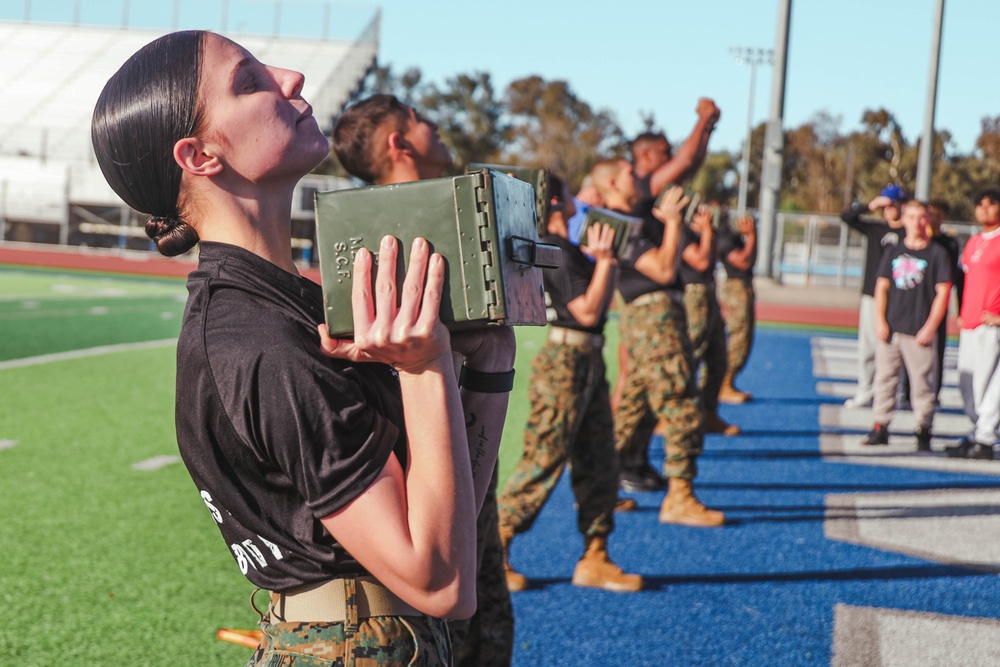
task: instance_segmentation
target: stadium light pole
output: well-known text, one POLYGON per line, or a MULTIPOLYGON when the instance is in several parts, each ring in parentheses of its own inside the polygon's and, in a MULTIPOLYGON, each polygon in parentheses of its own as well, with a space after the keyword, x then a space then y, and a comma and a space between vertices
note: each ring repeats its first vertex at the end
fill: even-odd
POLYGON ((935 9, 926 99, 923 132, 919 147, 915 197, 925 201, 930 198, 932 175, 932 159, 934 140, 934 124, 936 104, 936 94, 942 30, 943 22, 944 0, 936 0, 935 9))
POLYGON ((753 117, 755 91, 756 69, 759 64, 772 64, 774 51, 769 49, 746 47, 732 47, 729 52, 734 53, 737 65, 750 64, 750 80, 747 122, 747 135, 743 147, 740 168, 740 179, 737 208, 739 216, 745 213, 748 193, 750 165, 750 158, 752 145, 753 117))
POLYGON ((775 250, 774 244, 777 219, 777 209, 780 194, 784 144, 783 129, 783 119, 789 33, 792 0, 778 0, 777 26, 775 36, 775 52, 771 91, 771 106, 767 123, 762 170, 759 212, 760 219, 759 256, 759 274, 770 278, 774 278, 773 265, 775 250))

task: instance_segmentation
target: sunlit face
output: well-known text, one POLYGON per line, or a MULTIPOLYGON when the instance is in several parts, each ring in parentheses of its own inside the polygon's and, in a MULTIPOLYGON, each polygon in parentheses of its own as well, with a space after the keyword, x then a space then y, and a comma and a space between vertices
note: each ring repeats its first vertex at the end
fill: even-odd
POLYGON ((618 191, 626 200, 630 204, 634 204, 637 196, 631 164, 625 160, 621 160, 619 171, 615 178, 615 187, 618 191))
POLYGON ((312 114, 312 108, 300 95, 304 79, 300 73, 262 64, 241 46, 216 34, 207 33, 203 47, 203 60, 199 95, 206 114, 205 152, 219 156, 225 167, 251 182, 260 183, 274 179, 298 179, 320 163, 329 154, 329 145, 312 114))
POLYGON ((1000 203, 989 197, 984 197, 976 204, 975 213, 975 219, 978 224, 991 227, 1000 224, 1000 203))
POLYGON ((902 208, 901 218, 902 224, 908 237, 914 236, 927 237, 927 227, 929 219, 926 209, 922 206, 918 205, 909 205, 902 208))
POLYGON ((645 150, 647 162, 651 168, 655 169, 669 161, 671 157, 671 148, 669 143, 665 140, 659 140, 651 142, 645 150))
POLYGON ((449 166, 452 162, 452 156, 438 134, 438 128, 436 124, 410 108, 410 116, 403 137, 409 147, 414 160, 421 168, 432 167, 443 169, 449 166))

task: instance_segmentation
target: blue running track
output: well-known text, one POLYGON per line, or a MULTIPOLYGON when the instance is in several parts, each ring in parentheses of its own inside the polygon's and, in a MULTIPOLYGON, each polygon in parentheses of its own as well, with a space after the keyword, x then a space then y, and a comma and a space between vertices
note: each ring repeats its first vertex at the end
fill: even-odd
MULTIPOLYGON (((695 489, 707 506, 725 511, 730 524, 718 530, 659 525, 657 515, 662 494, 635 494, 640 510, 619 516, 609 544, 612 557, 623 569, 644 575, 648 590, 633 595, 576 588, 569 581, 583 544, 575 529, 573 501, 566 475, 531 531, 513 541, 512 564, 532 581, 533 588, 514 595, 516 619, 514 666, 645 665, 945 665, 1000 664, 1000 653, 988 657, 990 645, 1000 647, 1000 531, 1000 505, 1000 461, 958 471, 933 469, 943 456, 932 457, 931 467, 869 465, 853 457, 820 454, 821 433, 845 433, 820 424, 821 406, 838 409, 843 399, 817 394, 810 333, 760 328, 750 363, 738 383, 756 397, 752 404, 722 407, 722 416, 744 428, 741 437, 708 436, 695 489), (873 511, 844 509, 836 499, 857 497, 889 499, 873 511), (857 535, 850 541, 828 538, 825 523, 838 517, 857 535), (968 502, 958 493, 987 494, 989 501, 968 502), (915 510, 910 497, 928 503, 915 510)), ((654 439, 651 449, 655 464, 663 461, 662 441, 654 439)))

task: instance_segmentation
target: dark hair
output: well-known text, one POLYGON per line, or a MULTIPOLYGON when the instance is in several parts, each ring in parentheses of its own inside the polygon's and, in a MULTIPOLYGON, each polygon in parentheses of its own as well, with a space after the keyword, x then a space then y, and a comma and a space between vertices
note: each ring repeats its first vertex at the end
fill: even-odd
POLYGON ((112 189, 133 209, 151 216, 145 227, 147 235, 154 240, 162 254, 172 256, 188 251, 198 242, 197 232, 183 220, 179 202, 182 171, 172 155, 177 140, 197 135, 203 130, 204 114, 198 95, 205 31, 181 31, 166 35, 146 45, 128 59, 106 84, 96 104, 92 125, 92 139, 99 166, 112 189))
POLYGON ((1000 203, 1000 190, 993 188, 983 188, 974 194, 973 202, 977 204, 985 198, 989 199, 995 203, 1000 203))
POLYGON ((657 143, 662 141, 666 143, 668 147, 668 152, 671 148, 671 144, 663 132, 652 132, 648 131, 640 134, 630 143, 630 150, 634 156, 637 149, 645 144, 657 143))
POLYGON ((933 199, 927 202, 927 206, 935 208, 941 212, 946 215, 950 213, 951 207, 949 203, 945 200, 941 199, 933 199))
POLYGON ((343 167, 351 174, 369 183, 375 183, 388 169, 387 156, 383 148, 374 145, 376 134, 388 120, 394 123, 391 131, 404 132, 410 116, 410 108, 394 96, 385 94, 376 94, 354 104, 344 111, 337 120, 332 131, 332 143, 334 152, 343 167))

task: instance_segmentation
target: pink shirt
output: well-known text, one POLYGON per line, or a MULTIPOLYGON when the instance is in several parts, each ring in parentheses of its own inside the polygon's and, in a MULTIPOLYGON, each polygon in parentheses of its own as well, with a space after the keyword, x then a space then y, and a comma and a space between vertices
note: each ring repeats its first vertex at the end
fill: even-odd
POLYGON ((965 280, 962 305, 960 315, 963 329, 974 329, 982 324, 983 311, 1000 314, 1000 229, 987 233, 980 233, 969 239, 963 251, 962 262, 965 272, 965 280))

